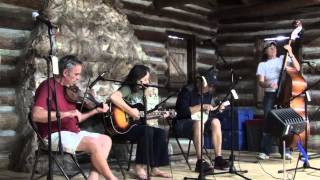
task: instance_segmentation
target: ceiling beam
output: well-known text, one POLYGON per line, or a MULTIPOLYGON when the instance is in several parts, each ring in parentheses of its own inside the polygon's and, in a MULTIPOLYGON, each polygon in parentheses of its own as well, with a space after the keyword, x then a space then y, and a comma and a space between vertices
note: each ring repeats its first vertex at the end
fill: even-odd
POLYGON ((213 4, 210 1, 210 0, 178 0, 153 0, 153 4, 156 10, 157 9, 161 9, 167 7, 177 7, 182 6, 186 4, 192 4, 201 5, 208 8, 212 8, 209 5, 213 4))
POLYGON ((167 7, 174 7, 181 6, 188 3, 192 2, 192 0, 153 0, 153 4, 156 9, 161 9, 167 7))
POLYGON ((23 7, 30 8, 36 10, 42 10, 44 5, 44 2, 40 0, 0 0, 0 3, 4 3, 18 6, 23 7))
POLYGON ((209 19, 215 19, 217 16, 220 19, 244 18, 247 17, 255 17, 268 16, 275 15, 290 11, 297 8, 305 7, 315 5, 320 5, 320 0, 287 0, 283 1, 275 1, 267 2, 265 1, 261 3, 244 6, 232 8, 229 8, 221 9, 213 13, 209 16, 209 19))

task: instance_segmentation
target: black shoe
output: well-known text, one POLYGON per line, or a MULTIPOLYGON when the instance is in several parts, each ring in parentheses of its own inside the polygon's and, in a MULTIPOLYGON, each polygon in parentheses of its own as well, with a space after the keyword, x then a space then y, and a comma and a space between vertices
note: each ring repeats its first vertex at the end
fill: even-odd
POLYGON ((214 161, 214 169, 222 170, 226 170, 229 166, 229 162, 223 159, 222 156, 217 156, 214 161))
POLYGON ((199 160, 201 159, 197 160, 195 171, 196 172, 200 172, 201 166, 202 166, 203 173, 206 173, 213 172, 213 168, 209 163, 204 160, 199 160))

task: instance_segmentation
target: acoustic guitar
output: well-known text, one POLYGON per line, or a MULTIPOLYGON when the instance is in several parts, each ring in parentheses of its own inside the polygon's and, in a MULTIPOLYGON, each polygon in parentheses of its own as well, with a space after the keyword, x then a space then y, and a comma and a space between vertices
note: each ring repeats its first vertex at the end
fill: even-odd
MULTIPOLYGON (((142 124, 144 120, 144 111, 145 107, 140 103, 139 103, 132 105, 128 103, 127 104, 132 108, 137 108, 140 112, 140 118, 139 120, 135 120, 131 117, 123 110, 117 106, 113 104, 110 105, 111 116, 110 117, 110 121, 106 121, 106 128, 111 135, 120 134, 124 134, 128 132, 131 128, 139 124, 142 124)), ((161 118, 174 117, 176 114, 174 110, 166 110, 164 111, 156 111, 149 113, 147 113, 146 118, 146 120, 149 120, 161 118)))
MULTIPOLYGON (((203 123, 205 123, 208 119, 210 115, 210 113, 216 112, 217 111, 221 111, 219 110, 221 106, 225 106, 225 107, 230 105, 230 102, 229 101, 225 101, 221 103, 222 104, 215 107, 213 108, 215 109, 209 112, 207 111, 203 111, 202 115, 203 117, 203 123)), ((200 111, 195 113, 194 112, 191 116, 191 119, 194 120, 201 120, 201 113, 200 111)))

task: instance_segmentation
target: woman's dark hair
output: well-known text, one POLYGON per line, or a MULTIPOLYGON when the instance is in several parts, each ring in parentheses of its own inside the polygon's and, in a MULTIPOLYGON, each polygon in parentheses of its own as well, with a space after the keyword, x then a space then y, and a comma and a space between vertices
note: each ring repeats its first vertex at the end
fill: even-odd
POLYGON ((130 71, 125 80, 122 84, 122 86, 128 85, 132 92, 137 92, 138 90, 138 86, 136 85, 137 81, 141 79, 142 78, 148 74, 146 73, 150 73, 150 69, 147 67, 143 65, 135 65, 130 71))
POLYGON ((67 55, 65 56, 60 59, 58 64, 59 68, 59 74, 62 74, 65 69, 70 69, 74 67, 76 65, 82 65, 82 63, 76 56, 72 55, 67 55))
POLYGON ((277 51, 276 57, 277 56, 278 57, 279 56, 279 52, 277 47, 278 46, 274 44, 270 44, 270 46, 264 48, 263 50, 263 54, 261 60, 261 62, 264 62, 268 60, 269 59, 266 53, 266 50, 273 45, 276 47, 277 51))

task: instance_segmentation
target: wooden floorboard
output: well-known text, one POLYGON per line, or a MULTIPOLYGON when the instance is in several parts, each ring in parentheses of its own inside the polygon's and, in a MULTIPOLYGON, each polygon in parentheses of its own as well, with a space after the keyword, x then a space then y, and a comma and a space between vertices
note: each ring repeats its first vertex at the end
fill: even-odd
MULTIPOLYGON (((274 154, 270 160, 261 161, 258 163, 256 156, 257 153, 251 152, 240 152, 236 151, 235 153, 236 157, 235 166, 238 170, 249 170, 244 175, 249 178, 263 180, 274 179, 265 172, 267 172, 275 177, 283 179, 283 175, 276 172, 282 168, 282 161, 278 154, 274 154), (265 171, 262 170, 262 166, 265 171)), ((187 167, 183 161, 180 160, 171 162, 171 166, 173 175, 172 179, 176 180, 182 179, 185 177, 197 177, 198 174, 190 171, 187 167)), ((320 170, 305 169, 303 170, 298 170, 295 179, 300 180, 313 180, 320 179, 320 170)), ((26 173, 21 173, 9 171, 4 169, 0 170, 0 179, 3 180, 23 180, 28 178, 30 174, 26 173)), ((223 175, 207 176, 206 179, 220 179, 218 180, 242 179, 241 177, 236 175, 227 173, 223 175)), ((293 155, 294 157, 292 161, 286 161, 286 168, 291 168, 295 167, 298 154, 296 151, 293 155)), ((313 159, 309 161, 312 166, 320 168, 320 158, 318 159, 313 159)), ((116 166, 112 165, 113 171, 119 179, 123 179, 120 172, 116 166)), ((132 169, 130 172, 126 172, 127 179, 135 179, 132 169)), ((168 173, 171 173, 170 167, 169 166, 160 168, 168 173)), ((194 169, 195 163, 195 158, 191 156, 190 162, 194 169)), ((66 179, 62 177, 56 176, 53 178, 56 180, 60 180, 66 179)), ((228 158, 229 151, 224 151, 224 156, 228 158)), ((294 171, 291 171, 288 176, 292 179, 294 171)), ((79 174, 75 179, 78 180, 83 179, 79 174)), ((160 180, 166 178, 156 178, 152 177, 153 180, 160 180)), ((299 167, 301 167, 303 163, 299 162, 299 167)), ((103 180, 102 176, 100 179, 103 180)), ((45 178, 41 178, 44 180, 45 178)))

